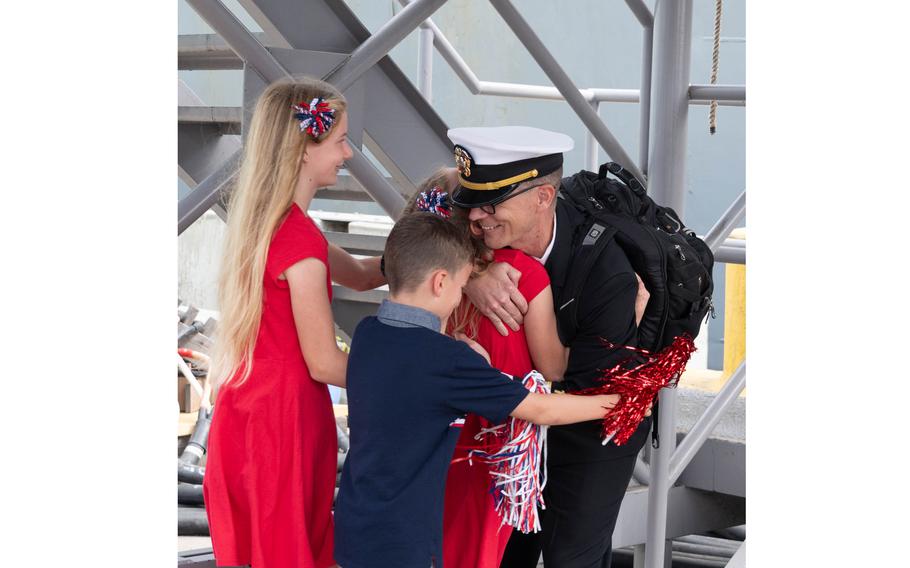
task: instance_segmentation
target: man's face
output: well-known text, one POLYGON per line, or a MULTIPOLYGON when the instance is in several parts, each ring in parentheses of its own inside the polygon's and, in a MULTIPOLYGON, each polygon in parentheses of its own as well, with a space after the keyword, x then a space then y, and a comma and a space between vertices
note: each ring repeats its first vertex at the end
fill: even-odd
POLYGON ((516 249, 523 250, 531 244, 530 238, 536 226, 536 214, 535 201, 538 196, 535 188, 495 205, 495 214, 490 214, 479 208, 472 208, 469 215, 472 231, 475 235, 482 236, 486 246, 492 249, 499 249, 509 246, 516 249))

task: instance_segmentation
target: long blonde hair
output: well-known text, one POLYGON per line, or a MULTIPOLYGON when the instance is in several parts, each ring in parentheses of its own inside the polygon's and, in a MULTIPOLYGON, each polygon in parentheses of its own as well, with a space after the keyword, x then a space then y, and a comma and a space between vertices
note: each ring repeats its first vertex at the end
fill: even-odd
POLYGON ((213 354, 210 375, 217 386, 229 381, 242 383, 249 377, 252 366, 252 357, 262 315, 264 273, 269 246, 274 235, 292 205, 302 158, 309 143, 319 144, 330 131, 317 138, 301 131, 292 106, 299 103, 308 104, 314 97, 322 97, 335 112, 336 124, 346 109, 346 101, 338 90, 328 83, 307 77, 275 82, 267 88, 257 101, 249 128, 237 184, 229 200, 227 228, 219 282, 219 299, 220 319, 213 354))

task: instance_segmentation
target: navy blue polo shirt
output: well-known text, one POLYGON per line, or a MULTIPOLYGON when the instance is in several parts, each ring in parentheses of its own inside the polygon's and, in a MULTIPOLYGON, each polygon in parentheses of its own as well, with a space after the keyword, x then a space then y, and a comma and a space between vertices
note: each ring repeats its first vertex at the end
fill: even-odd
POLYGON ((353 336, 347 371, 347 389, 351 446, 343 470, 340 488, 335 507, 335 560, 344 568, 425 568, 442 566, 443 503, 446 475, 466 412, 477 414, 497 423, 504 421, 529 393, 522 384, 488 365, 484 359, 464 343, 439 333, 440 319, 426 310, 384 301, 376 316, 362 319, 353 336))

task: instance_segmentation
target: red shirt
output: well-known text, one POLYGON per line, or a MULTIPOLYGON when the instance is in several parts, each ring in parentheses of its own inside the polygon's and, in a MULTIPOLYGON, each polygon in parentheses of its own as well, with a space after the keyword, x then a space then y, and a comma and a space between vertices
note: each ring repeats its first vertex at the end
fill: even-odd
MULTIPOLYGON (((249 378, 242 385, 228 383, 219 390, 209 437, 204 496, 217 565, 249 565, 266 568, 325 568, 334 564, 332 506, 337 464, 337 441, 334 415, 327 387, 311 378, 300 348, 292 311, 289 286, 278 277, 289 267, 306 258, 316 258, 328 266, 327 243, 317 226, 294 204, 270 243, 263 282, 264 290, 263 310, 249 378)), ((327 276, 326 295, 331 300, 331 281, 327 276)))
MULTIPOLYGON (((480 444, 473 438, 481 429, 492 425, 476 415, 468 414, 448 474, 445 498, 443 547, 445 568, 498 568, 513 527, 501 524, 501 519, 495 510, 490 492, 492 479, 486 466, 475 461, 471 466, 467 460, 456 461, 467 456, 468 448, 480 444)), ((533 366, 523 327, 503 338, 487 317, 480 316, 476 341, 489 352, 492 366, 520 379, 532 370, 533 366)), ((551 283, 543 265, 519 250, 501 249, 493 252, 495 262, 507 262, 522 273, 517 288, 529 303, 551 283)))

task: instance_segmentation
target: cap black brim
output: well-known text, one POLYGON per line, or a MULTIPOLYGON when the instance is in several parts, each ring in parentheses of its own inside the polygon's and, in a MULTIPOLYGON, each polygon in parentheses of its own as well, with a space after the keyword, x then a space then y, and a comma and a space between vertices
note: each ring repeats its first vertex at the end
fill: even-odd
POLYGON ((452 192, 452 202, 457 206, 464 208, 474 208, 500 201, 511 193, 519 184, 515 184, 504 188, 496 190, 471 190, 460 185, 452 192))

